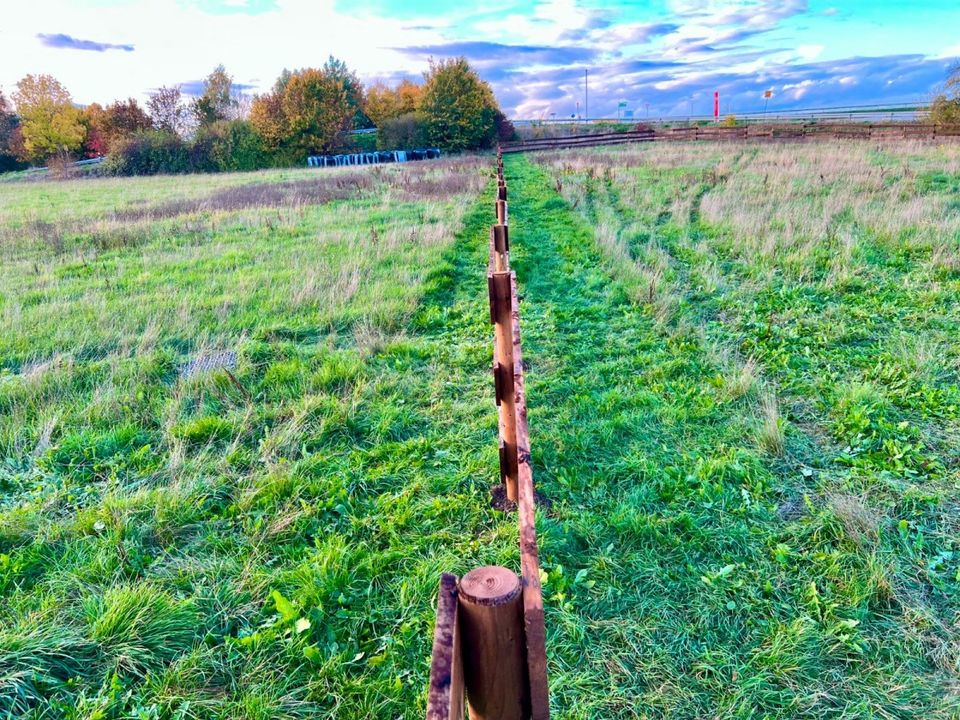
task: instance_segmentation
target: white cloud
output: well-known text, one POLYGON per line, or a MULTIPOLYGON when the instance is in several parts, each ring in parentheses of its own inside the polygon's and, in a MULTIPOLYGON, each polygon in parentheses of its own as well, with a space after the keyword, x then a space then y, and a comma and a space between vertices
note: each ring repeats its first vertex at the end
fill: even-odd
POLYGON ((816 83, 812 80, 807 79, 797 83, 789 83, 781 86, 781 92, 794 100, 798 100, 804 97, 807 93, 816 83))
POLYGON ((334 10, 333 3, 310 0, 279 0, 277 10, 253 15, 234 13, 216 15, 162 0, 147 0, 131 5, 112 5, 94 10, 67 0, 51 0, 47 2, 19 3, 15 12, 6 13, 0 43, 0 87, 8 91, 26 73, 50 73, 63 82, 78 103, 105 102, 129 96, 142 98, 151 88, 199 79, 222 62, 237 82, 253 84, 267 90, 282 69, 321 65, 330 53, 345 60, 362 75, 371 76, 391 72, 420 73, 426 64, 390 49, 400 44, 437 43, 443 36, 434 29, 402 29, 398 21, 376 16, 352 16, 334 10), (122 54, 87 52, 43 47, 36 34, 66 32, 77 37, 132 44, 136 51, 122 54))
POLYGON ((825 48, 823 45, 798 45, 796 49, 796 56, 800 59, 808 62, 815 59, 821 55, 825 48))
POLYGON ((939 59, 943 59, 960 58, 960 44, 958 44, 945 48, 939 55, 935 56, 939 59))

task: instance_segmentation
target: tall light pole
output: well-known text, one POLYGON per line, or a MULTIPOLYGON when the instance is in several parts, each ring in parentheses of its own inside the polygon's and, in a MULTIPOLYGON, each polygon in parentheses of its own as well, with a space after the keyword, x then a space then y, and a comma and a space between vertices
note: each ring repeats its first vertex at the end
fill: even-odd
POLYGON ((585 68, 584 75, 585 80, 584 91, 584 120, 587 121, 589 120, 588 102, 588 69, 585 68))

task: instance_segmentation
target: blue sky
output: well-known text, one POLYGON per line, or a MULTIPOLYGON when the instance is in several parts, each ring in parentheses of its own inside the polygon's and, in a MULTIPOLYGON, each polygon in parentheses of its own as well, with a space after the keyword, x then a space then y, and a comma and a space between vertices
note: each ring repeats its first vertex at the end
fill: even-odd
POLYGON ((483 4, 398 0, 38 0, 7 9, 0 30, 0 88, 9 93, 17 79, 29 72, 49 72, 65 83, 79 103, 145 96, 153 87, 180 83, 190 87, 222 61, 238 82, 252 91, 266 90, 284 67, 320 66, 330 53, 347 61, 365 80, 418 78, 431 59, 463 54, 492 85, 503 108, 513 117, 568 116, 582 108, 584 68, 590 69, 590 116, 614 116, 621 100, 638 115, 708 114, 714 90, 719 90, 724 114, 761 109, 763 90, 773 90, 770 109, 927 100, 960 56, 960 1, 911 2, 804 0, 657 0, 616 3, 568 0, 521 2, 492 0, 483 4))

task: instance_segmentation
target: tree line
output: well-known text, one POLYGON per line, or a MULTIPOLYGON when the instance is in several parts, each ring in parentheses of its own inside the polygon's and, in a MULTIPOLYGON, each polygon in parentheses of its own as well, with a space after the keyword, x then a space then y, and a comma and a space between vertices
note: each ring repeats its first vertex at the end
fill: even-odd
POLYGON ((513 128, 498 106, 490 86, 478 76, 463 57, 432 62, 421 83, 404 80, 394 87, 380 82, 367 87, 345 63, 331 56, 322 67, 283 71, 269 92, 252 96, 241 91, 222 64, 209 73, 197 97, 187 97, 180 86, 163 87, 150 94, 145 108, 132 98, 101 105, 76 106, 67 88, 50 75, 28 75, 18 82, 10 100, 0 90, 0 172, 30 165, 63 165, 76 159, 106 157, 105 170, 118 174, 141 174, 248 170, 303 163, 306 155, 436 146, 451 152, 484 148, 513 135, 513 128), (376 134, 355 134, 350 131, 376 127, 376 134))

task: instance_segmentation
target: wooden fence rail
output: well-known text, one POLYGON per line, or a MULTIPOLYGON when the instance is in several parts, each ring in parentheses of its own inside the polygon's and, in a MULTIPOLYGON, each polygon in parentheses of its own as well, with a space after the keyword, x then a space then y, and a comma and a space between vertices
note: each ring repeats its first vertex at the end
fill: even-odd
POLYGON ((502 153, 509 153, 643 142, 668 141, 704 141, 837 139, 886 140, 960 140, 960 126, 953 126, 913 123, 860 124, 856 123, 796 123, 779 125, 705 126, 690 126, 669 128, 643 127, 632 131, 590 134, 550 138, 534 138, 503 144, 502 153))
POLYGON ((550 715, 546 660, 546 635, 535 523, 536 499, 533 480, 520 335, 520 314, 515 273, 510 270, 507 191, 501 152, 497 154, 496 224, 491 226, 489 260, 487 273, 491 321, 494 326, 493 370, 495 399, 499 410, 500 471, 503 507, 517 509, 519 529, 520 575, 504 567, 478 567, 459 579, 445 572, 440 580, 427 709, 427 720, 462 720, 466 707, 472 720, 548 720, 550 715))

